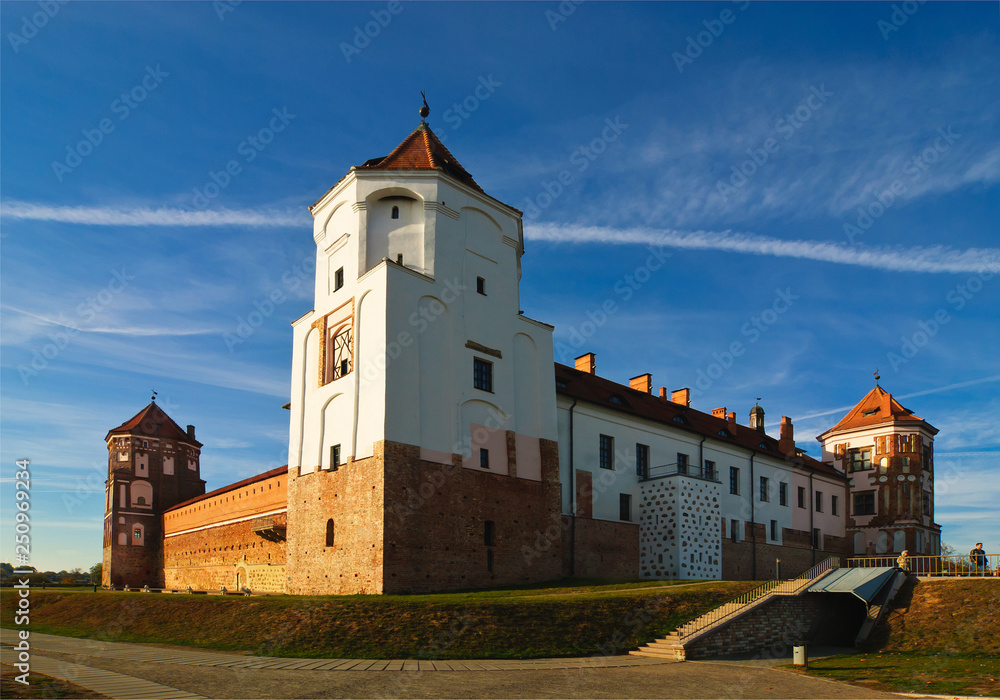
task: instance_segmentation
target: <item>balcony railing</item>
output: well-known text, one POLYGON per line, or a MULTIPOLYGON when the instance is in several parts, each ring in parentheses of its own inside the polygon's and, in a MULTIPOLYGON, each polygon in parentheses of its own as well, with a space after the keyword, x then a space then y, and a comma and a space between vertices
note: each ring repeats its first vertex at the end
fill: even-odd
POLYGON ((644 480, 653 479, 676 475, 682 475, 714 482, 719 483, 719 474, 717 469, 704 469, 693 464, 681 465, 674 463, 649 468, 646 473, 640 476, 640 480, 644 480))
POLYGON ((984 560, 975 562, 967 555, 919 555, 906 557, 891 555, 857 557, 847 559, 847 566, 853 568, 878 567, 898 567, 918 576, 962 576, 973 577, 1000 576, 1000 554, 984 554, 984 560))

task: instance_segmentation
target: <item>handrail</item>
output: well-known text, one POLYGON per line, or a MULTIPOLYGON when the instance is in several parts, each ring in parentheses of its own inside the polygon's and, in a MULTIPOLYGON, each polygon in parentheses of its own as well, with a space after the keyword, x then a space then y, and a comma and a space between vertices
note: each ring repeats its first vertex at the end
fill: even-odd
POLYGON ((1000 554, 983 554, 984 558, 977 563, 972 561, 970 555, 933 555, 897 556, 891 555, 858 557, 848 558, 846 564, 849 568, 897 567, 919 576, 1000 576, 1000 554))
POLYGON ((677 628, 676 632, 681 640, 688 638, 721 621, 738 614, 754 603, 770 595, 779 587, 786 586, 782 593, 793 594, 797 593, 821 574, 840 566, 841 561, 839 556, 831 556, 793 579, 770 581, 746 592, 699 617, 677 628))

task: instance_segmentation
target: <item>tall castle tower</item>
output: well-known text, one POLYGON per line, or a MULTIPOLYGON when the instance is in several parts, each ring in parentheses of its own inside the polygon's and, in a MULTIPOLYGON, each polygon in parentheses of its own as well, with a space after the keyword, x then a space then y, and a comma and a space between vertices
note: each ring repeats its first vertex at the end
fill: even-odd
POLYGON ((167 508, 205 493, 205 483, 200 477, 200 444, 195 438, 193 425, 184 431, 153 401, 125 423, 109 431, 106 437, 109 457, 104 526, 102 586, 163 586, 162 514, 167 508))
POLYGON ((833 427, 816 438, 822 443, 822 461, 831 463, 850 478, 846 534, 856 555, 897 554, 906 549, 912 555, 934 555, 940 552, 940 526, 934 522, 933 440, 938 430, 902 406, 878 384, 833 427))
POLYGON ((519 284, 523 239, 520 212, 488 195, 423 122, 389 154, 354 167, 312 207, 316 252, 315 309, 294 322, 288 482, 288 593, 377 593, 452 589, 558 578, 560 571, 559 484, 551 328, 520 313, 519 284))

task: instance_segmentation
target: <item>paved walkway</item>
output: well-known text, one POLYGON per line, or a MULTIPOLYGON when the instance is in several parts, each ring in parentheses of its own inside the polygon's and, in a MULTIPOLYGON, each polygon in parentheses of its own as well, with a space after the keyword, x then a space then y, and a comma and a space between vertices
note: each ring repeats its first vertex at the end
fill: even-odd
POLYGON ((184 691, 168 686, 127 675, 57 659, 33 654, 31 661, 31 671, 56 678, 69 681, 83 687, 113 698, 126 698, 142 700, 207 700, 204 696, 184 691))

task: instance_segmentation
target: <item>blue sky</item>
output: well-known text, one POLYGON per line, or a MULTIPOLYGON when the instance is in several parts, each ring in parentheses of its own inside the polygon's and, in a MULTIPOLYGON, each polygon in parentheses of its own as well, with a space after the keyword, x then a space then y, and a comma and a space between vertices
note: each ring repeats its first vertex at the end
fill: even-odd
POLYGON ((100 560, 106 432, 139 411, 155 388, 161 404, 180 424, 196 424, 209 489, 285 463, 292 321, 312 307, 312 223, 306 209, 352 166, 386 154, 418 124, 419 90, 428 95, 431 126, 488 193, 526 212, 521 305, 529 316, 554 324, 557 361, 596 351, 599 374, 620 381, 651 371, 657 386, 696 388, 694 406, 707 411, 724 404, 744 421, 759 396, 774 435, 781 415, 794 417, 798 442, 816 455, 815 439, 871 388, 877 367, 884 387, 937 427, 937 514, 945 541, 966 552, 977 539, 999 552, 1000 438, 1000 247, 1000 10, 997 3, 896 4, 868 3, 536 3, 53 3, 3 2, 0 74, 2 321, 2 561, 12 561, 13 462, 32 459, 33 564, 41 568, 87 567, 100 560), (261 306, 253 334, 237 345, 232 334, 261 306), (667 262, 649 267, 651 247, 667 262))

